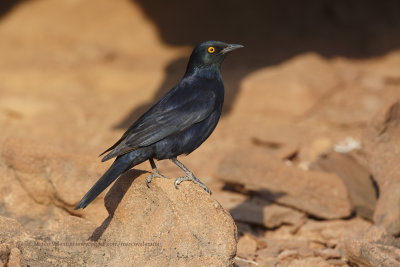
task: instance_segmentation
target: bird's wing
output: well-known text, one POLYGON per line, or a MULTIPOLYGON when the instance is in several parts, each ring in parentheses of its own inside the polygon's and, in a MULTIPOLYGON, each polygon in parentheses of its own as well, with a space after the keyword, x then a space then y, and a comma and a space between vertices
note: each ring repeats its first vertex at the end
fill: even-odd
POLYGON ((177 104, 169 103, 169 101, 160 101, 137 121, 133 124, 116 144, 110 148, 111 152, 102 159, 102 162, 114 157, 122 155, 138 148, 150 145, 170 135, 184 130, 194 124, 203 120, 209 116, 215 106, 216 96, 214 92, 210 90, 202 90, 200 89, 188 99, 181 99, 181 97, 174 100, 182 100, 177 104))

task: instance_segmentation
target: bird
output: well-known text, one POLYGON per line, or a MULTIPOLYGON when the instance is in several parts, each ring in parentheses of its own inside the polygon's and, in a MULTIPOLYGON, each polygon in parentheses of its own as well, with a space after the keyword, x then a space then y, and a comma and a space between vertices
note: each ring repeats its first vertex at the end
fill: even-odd
POLYGON ((211 195, 211 190, 203 183, 185 166, 176 158, 181 155, 188 155, 200 146, 213 132, 219 120, 224 100, 224 86, 221 73, 221 65, 228 53, 245 46, 237 44, 231 44, 219 41, 206 41, 196 45, 191 54, 183 78, 130 126, 118 141, 98 156, 106 155, 102 158, 102 162, 116 158, 112 165, 83 197, 76 206, 75 210, 86 207, 102 192, 123 173, 137 165, 148 160, 153 171, 146 179, 146 185, 150 188, 150 183, 153 178, 161 178, 165 177, 158 170, 154 160, 162 160, 169 159, 183 171, 185 175, 177 178, 174 183, 176 190, 182 181, 191 181, 197 184, 211 195))

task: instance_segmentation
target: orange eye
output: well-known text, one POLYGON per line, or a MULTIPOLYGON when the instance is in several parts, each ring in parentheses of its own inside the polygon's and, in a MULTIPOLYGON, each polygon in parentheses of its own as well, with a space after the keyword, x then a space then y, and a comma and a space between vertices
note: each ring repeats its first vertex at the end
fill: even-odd
POLYGON ((214 53, 215 52, 215 48, 211 46, 208 48, 208 52, 210 53, 214 53))

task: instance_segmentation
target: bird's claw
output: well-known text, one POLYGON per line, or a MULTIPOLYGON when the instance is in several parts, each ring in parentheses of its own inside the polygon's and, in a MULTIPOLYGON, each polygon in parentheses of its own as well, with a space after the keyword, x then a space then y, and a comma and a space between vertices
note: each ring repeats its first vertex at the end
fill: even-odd
POLYGON ((148 188, 150 188, 149 183, 151 183, 151 180, 154 178, 165 178, 165 176, 159 173, 158 170, 153 170, 153 172, 149 175, 147 176, 146 180, 146 184, 148 188))
POLYGON ((198 179, 192 175, 188 175, 186 176, 182 176, 177 178, 174 183, 176 189, 178 189, 178 186, 181 182, 186 181, 192 181, 197 184, 201 186, 205 191, 211 195, 212 193, 210 189, 203 183, 198 179))

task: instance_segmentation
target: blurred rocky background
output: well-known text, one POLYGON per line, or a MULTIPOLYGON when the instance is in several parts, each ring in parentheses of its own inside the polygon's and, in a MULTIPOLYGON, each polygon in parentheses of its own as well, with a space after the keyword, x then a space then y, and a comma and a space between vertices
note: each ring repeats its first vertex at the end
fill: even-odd
POLYGON ((0 266, 229 266, 400 266, 400 101, 400 2, 395 0, 379 1, 360 0, 250 1, 220 1, 38 0, 1 0, 0 8, 0 266), (167 160, 158 163, 160 171, 171 179, 155 179, 148 190, 143 181, 151 167, 147 162, 126 173, 106 192, 82 212, 72 208, 111 163, 101 163, 96 156, 115 141, 133 121, 182 77, 191 50, 196 43, 212 39, 242 44, 246 47, 228 57, 222 68, 226 90, 226 98, 224 114, 215 132, 200 148, 181 160, 214 192, 211 197, 196 185, 186 182, 176 191, 172 182, 181 172, 167 160), (116 242, 149 243, 145 245, 111 245, 116 242))

